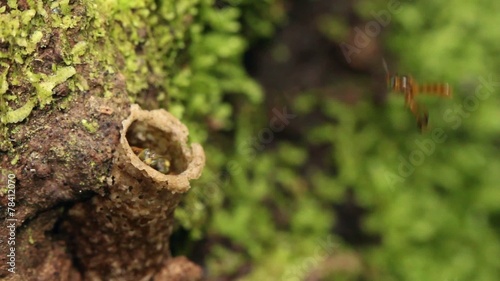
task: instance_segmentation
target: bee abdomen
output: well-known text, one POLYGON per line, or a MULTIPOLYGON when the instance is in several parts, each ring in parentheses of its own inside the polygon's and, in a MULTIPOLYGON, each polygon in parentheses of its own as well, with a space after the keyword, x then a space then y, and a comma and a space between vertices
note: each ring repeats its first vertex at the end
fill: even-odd
POLYGON ((435 83, 437 84, 425 84, 419 85, 419 92, 424 93, 430 94, 447 97, 451 96, 452 92, 451 87, 446 83, 439 83, 441 84, 435 83))

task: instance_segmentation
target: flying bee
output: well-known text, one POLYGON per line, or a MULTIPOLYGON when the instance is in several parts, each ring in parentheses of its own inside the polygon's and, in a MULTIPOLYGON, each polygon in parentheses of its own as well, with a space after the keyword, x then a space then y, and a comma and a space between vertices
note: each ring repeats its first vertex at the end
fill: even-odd
POLYGON ((428 126, 429 118, 428 112, 425 108, 418 105, 415 98, 418 95, 424 94, 448 98, 452 96, 452 90, 448 83, 422 84, 418 84, 410 75, 390 75, 385 60, 382 61, 386 72, 387 86, 394 92, 405 95, 405 104, 416 118, 418 127, 421 131, 425 131, 428 126))
POLYGON ((170 170, 170 161, 164 156, 159 154, 148 148, 141 148, 133 146, 132 145, 132 150, 138 157, 141 160, 146 164, 156 170, 164 174, 168 174, 170 170))

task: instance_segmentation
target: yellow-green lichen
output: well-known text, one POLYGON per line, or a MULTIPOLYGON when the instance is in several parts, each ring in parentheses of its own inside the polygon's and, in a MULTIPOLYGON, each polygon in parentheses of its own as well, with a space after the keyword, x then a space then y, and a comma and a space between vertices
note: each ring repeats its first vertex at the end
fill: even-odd
POLYGON ((28 71, 28 76, 30 80, 35 87, 37 91, 38 100, 41 108, 48 104, 52 101, 53 88, 60 84, 64 82, 76 73, 75 67, 70 66, 57 69, 55 75, 47 76, 43 74, 34 74, 28 71))
POLYGON ((9 7, 9 8, 13 9, 17 9, 18 5, 17 7, 17 1, 13 0, 8 0, 7 3, 7 4, 9 7))
POLYGON ((30 54, 34 52, 36 48, 37 45, 43 37, 43 33, 41 31, 37 30, 31 35, 31 40, 27 42, 26 50, 28 54, 30 54))
POLYGON ((5 115, 1 117, 0 121, 5 124, 12 123, 17 123, 22 121, 26 118, 28 117, 32 110, 35 105, 35 103, 33 100, 29 100, 26 104, 19 108, 15 110, 11 110, 7 112, 6 113, 5 115))
POLYGON ((99 124, 95 121, 89 122, 88 120, 84 119, 82 119, 81 122, 84 127, 88 132, 93 134, 94 133, 99 129, 99 124))
POLYGON ((106 176, 102 176, 100 177, 99 178, 99 182, 103 183, 106 182, 107 177, 106 176))
POLYGON ((36 13, 36 11, 32 9, 30 9, 23 12, 22 12, 21 16, 21 20, 22 24, 27 24, 32 20, 36 13))
MULTIPOLYGON (((37 13, 44 17, 45 19, 48 15, 43 6, 44 5, 43 1, 36 1, 36 9, 37 13)), ((30 3, 30 6, 34 5, 32 4, 34 3, 30 3)))
POLYGON ((8 64, 0 62, 0 66, 5 68, 3 72, 0 75, 0 96, 7 92, 8 87, 8 83, 6 78, 8 71, 10 67, 8 64))
MULTIPOLYGON (((152 85, 163 85, 170 75, 165 73, 165 66, 173 64, 178 51, 184 48, 182 35, 190 28, 184 18, 193 16, 198 0, 190 0, 183 4, 178 5, 173 1, 158 2, 149 0, 131 2, 123 1, 106 1, 96 2, 60 0, 48 1, 27 0, 22 6, 19 1, 11 0, 0 9, 0 39, 9 47, 0 49, 0 97, 1 125, 21 122, 29 117, 34 108, 43 108, 57 100, 54 108, 59 109, 69 108, 75 94, 89 90, 89 85, 98 85, 103 90, 95 92, 108 98, 115 96, 116 73, 120 73, 126 82, 126 87, 131 101, 152 85), (54 96, 54 88, 68 80, 67 88, 69 95, 61 99, 54 96), (22 92, 8 92, 11 88, 28 89, 22 92), (76 77, 75 65, 84 65, 78 70, 80 77, 76 77), (55 52, 48 52, 51 48, 55 52), (52 70, 53 74, 48 74, 52 70)), ((7 140, 10 133, 5 127, 0 129, 0 148, 12 147, 7 140)), ((89 123, 86 129, 99 128, 89 123)), ((161 86, 159 91, 166 95, 161 86)))
POLYGON ((17 164, 17 163, 19 159, 19 155, 17 153, 11 161, 11 165, 13 165, 17 164))
POLYGON ((77 64, 81 63, 81 61, 80 57, 84 55, 87 49, 87 42, 83 41, 81 41, 74 45, 71 51, 71 53, 73 56, 73 62, 77 64))
POLYGON ((27 229, 28 235, 28 242, 33 245, 35 242, 35 241, 32 236, 32 232, 31 228, 29 228, 27 229))
MULTIPOLYGON (((6 111, 6 104, 4 100, 4 94, 7 92, 9 84, 6 78, 8 70, 10 66, 8 64, 2 63, 0 61, 0 66, 5 68, 5 70, 4 71, 0 73, 0 116, 4 116, 4 112, 6 111)), ((4 123, 4 122, 0 120, 0 123, 4 123)))
POLYGON ((82 91, 86 91, 90 88, 89 87, 88 83, 84 76, 80 75, 77 74, 75 77, 76 82, 75 85, 78 89, 78 90, 82 91))

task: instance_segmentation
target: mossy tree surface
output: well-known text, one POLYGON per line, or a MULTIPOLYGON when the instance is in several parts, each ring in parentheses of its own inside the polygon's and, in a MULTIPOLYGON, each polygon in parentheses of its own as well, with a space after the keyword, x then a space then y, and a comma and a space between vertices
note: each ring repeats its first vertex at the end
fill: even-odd
MULTIPOLYGON (((11 214, 2 211, 0 216, 6 223, 8 218, 16 218, 16 274, 8 272, 7 257, 10 248, 6 243, 0 244, 0 276, 14 280, 27 280, 36 277, 40 280, 77 280, 81 277, 72 261, 72 255, 65 244, 71 237, 64 237, 64 231, 57 230, 56 221, 65 215, 66 204, 83 200, 92 196, 103 196, 107 191, 114 150, 118 142, 121 122, 128 114, 131 102, 137 102, 148 108, 158 107, 158 97, 165 99, 169 76, 183 47, 186 33, 190 30, 198 1, 50 1, 0 1, 0 146, 1 182, 6 183, 10 174, 15 175, 15 199, 9 200, 6 189, 2 189, 1 208, 6 210, 12 200, 16 204, 11 214)), ((0 237, 8 237, 10 231, 4 226, 0 231, 0 237)))

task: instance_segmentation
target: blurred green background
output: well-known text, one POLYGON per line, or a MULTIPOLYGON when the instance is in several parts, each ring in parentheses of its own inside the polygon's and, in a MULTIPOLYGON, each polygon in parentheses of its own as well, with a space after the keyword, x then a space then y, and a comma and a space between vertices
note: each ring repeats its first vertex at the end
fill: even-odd
POLYGON ((492 0, 420 1, 239 0, 227 1, 200 0, 164 1, 163 7, 175 9, 170 19, 179 24, 188 16, 193 18, 185 37, 177 40, 178 48, 173 51, 178 62, 165 84, 169 94, 163 105, 189 125, 192 140, 203 144, 207 155, 207 168, 176 213, 179 225, 172 240, 174 255, 183 254, 203 266, 208 280, 498 280, 500 276, 500 116, 498 95, 500 87, 500 37, 499 20, 500 2, 492 0), (453 99, 423 97, 418 101, 429 109, 430 128, 428 133, 420 134, 410 112, 405 108, 403 97, 389 91, 386 86, 382 58, 387 61, 390 72, 411 74, 418 82, 447 82, 453 86, 453 99), (291 118, 278 128, 273 120, 285 109, 291 118))

